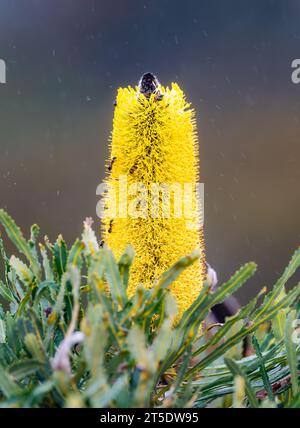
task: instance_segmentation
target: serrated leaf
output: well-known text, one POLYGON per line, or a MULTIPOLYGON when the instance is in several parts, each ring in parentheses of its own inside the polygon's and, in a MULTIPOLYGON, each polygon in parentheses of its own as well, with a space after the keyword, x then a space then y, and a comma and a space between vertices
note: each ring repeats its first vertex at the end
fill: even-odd
POLYGON ((272 290, 267 294, 261 307, 257 312, 254 319, 255 320, 262 316, 266 312, 270 309, 271 306, 275 303, 277 298, 279 297, 281 292, 284 291, 284 287, 286 283, 292 276, 300 265, 300 246, 294 254, 287 267, 284 271, 282 275, 276 283, 272 290))
POLYGON ((244 307, 239 310, 234 316, 226 318, 226 321, 212 337, 211 339, 206 341, 207 342, 193 353, 194 357, 204 352, 207 348, 215 346, 225 335, 238 321, 246 319, 251 313, 254 309, 260 296, 266 291, 264 289, 253 299, 244 307))
POLYGON ((34 256, 30 247, 30 246, 25 239, 21 231, 12 218, 2 209, 0 209, 0 221, 5 229, 8 236, 21 253, 25 255, 28 260, 33 272, 36 277, 40 277, 40 266, 38 262, 34 256))
POLYGON ((21 388, 16 384, 11 376, 6 372, 4 368, 0 365, 0 390, 6 398, 11 398, 9 397, 15 396, 21 393, 21 388))
POLYGON ((133 325, 128 335, 127 339, 128 349, 136 363, 142 370, 146 370, 152 373, 155 371, 155 362, 153 361, 152 354, 146 343, 146 338, 143 332, 137 325, 133 325))
POLYGON ((50 262, 47 252, 46 248, 44 245, 40 244, 40 251, 42 256, 43 266, 45 274, 45 277, 46 281, 54 281, 54 276, 50 262))
POLYGON ((243 266, 225 283, 216 290, 211 296, 210 307, 214 306, 217 304, 223 303, 226 299, 244 285, 245 282, 253 276, 257 269, 257 265, 253 262, 249 262, 243 266))
POLYGON ((239 376, 239 377, 244 379, 245 387, 245 391, 247 395, 249 402, 250 406, 253 408, 258 408, 259 406, 258 399, 257 401, 256 396, 255 391, 254 391, 248 378, 244 372, 238 365, 238 364, 231 359, 225 358, 225 362, 228 367, 234 376, 239 376))
POLYGON ((245 337, 257 329, 258 326, 274 317, 278 311, 288 306, 299 296, 300 292, 300 283, 291 291, 279 302, 274 306, 272 306, 266 314, 262 310, 263 317, 258 320, 250 323, 250 325, 244 327, 236 334, 223 343, 200 361, 187 373, 187 378, 190 378, 193 374, 202 370, 218 358, 225 354, 225 352, 233 346, 241 341, 245 337))
POLYGON ((37 360, 31 359, 29 360, 24 360, 14 364, 9 368, 9 372, 13 379, 17 381, 21 380, 30 375, 34 374, 44 366, 37 360))
POLYGON ((12 303, 16 303, 16 300, 11 290, 0 280, 0 296, 5 300, 12 303))
POLYGON ((2 344, 6 342, 6 327, 4 319, 0 318, 0 344, 2 344))
POLYGON ((86 323, 88 331, 86 334, 86 338, 84 342, 84 352, 87 364, 94 380, 99 378, 102 387, 106 389, 107 382, 104 367, 104 350, 106 345, 107 337, 107 332, 104 325, 103 320, 103 310, 100 305, 96 305, 88 308, 86 319, 86 323))
POLYGON ((259 358, 260 364, 260 371, 264 386, 268 394, 270 401, 274 401, 275 398, 273 392, 271 383, 266 369, 263 357, 258 341, 255 336, 253 336, 252 343, 257 356, 259 358))
POLYGON ((80 267, 81 256, 85 247, 84 243, 78 239, 77 239, 71 248, 68 257, 67 264, 75 266, 80 267))
POLYGON ((33 274, 26 264, 21 261, 21 260, 14 256, 11 256, 10 260, 10 264, 11 266, 15 271, 18 277, 26 286, 30 286, 32 284, 34 276, 33 274))
POLYGON ((65 241, 64 241, 62 236, 60 235, 55 243, 53 247, 53 256, 54 266, 57 273, 59 279, 61 278, 66 269, 68 254, 67 247, 65 241))
POLYGON ((190 266, 197 260, 200 258, 200 251, 197 250, 187 256, 182 258, 172 266, 169 270, 162 274, 159 280, 156 288, 159 289, 163 288, 167 288, 172 282, 174 282, 181 273, 190 266))
POLYGON ((25 336, 24 341, 25 345, 29 353, 36 359, 41 363, 45 363, 47 359, 46 353, 42 342, 36 335, 32 333, 29 333, 25 336))
POLYGON ((125 290, 127 290, 129 279, 129 275, 130 267, 133 261, 134 257, 134 252, 132 247, 128 246, 125 250, 124 254, 121 257, 118 263, 119 270, 120 274, 125 290))
POLYGON ((112 253, 108 248, 103 249, 105 268, 105 275, 107 279, 112 298, 117 306, 124 307, 128 300, 125 288, 121 278, 118 266, 112 253))
POLYGON ((294 310, 288 314, 286 321, 285 331, 285 335, 284 340, 287 353, 287 358, 290 371, 292 386, 293 394, 296 395, 299 393, 298 369, 297 345, 293 340, 294 334, 294 322, 296 319, 296 311, 294 310))
MULTIPOLYGON (((243 342, 241 341, 235 344, 235 345, 228 349, 224 355, 225 357, 233 359, 239 359, 242 357, 243 347, 243 342)), ((240 320, 235 323, 231 327, 226 333, 224 336, 224 341, 226 341, 236 334, 244 325, 244 320, 240 320)))

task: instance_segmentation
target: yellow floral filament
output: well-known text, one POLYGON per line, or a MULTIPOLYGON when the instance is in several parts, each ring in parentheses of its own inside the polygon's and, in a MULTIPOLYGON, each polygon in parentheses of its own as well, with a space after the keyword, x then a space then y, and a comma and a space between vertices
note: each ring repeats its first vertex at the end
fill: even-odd
MULTIPOLYGON (((117 95, 112 134, 110 159, 108 165, 109 174, 106 181, 109 189, 105 199, 106 209, 102 223, 103 242, 115 253, 116 257, 120 257, 126 246, 131 243, 135 252, 135 258, 131 270, 128 291, 130 296, 140 283, 147 288, 152 287, 162 273, 172 266, 180 258, 190 253, 196 249, 200 249, 201 259, 185 270, 171 286, 171 290, 177 301, 180 316, 199 295, 205 276, 206 269, 205 264, 203 231, 199 221, 199 208, 196 196, 196 185, 199 177, 198 154, 198 145, 194 112, 186 101, 183 93, 177 84, 172 84, 170 88, 159 86, 158 92, 147 95, 141 93, 139 87, 120 88, 117 95), (153 194, 153 183, 167 185, 184 191, 186 184, 191 184, 190 200, 196 208, 187 218, 182 208, 183 215, 177 216, 175 199, 170 197, 170 213, 165 213, 154 204, 145 205, 145 190, 148 196, 153 194), (117 212, 111 212, 111 205, 117 208, 117 212), (132 217, 132 212, 140 214, 132 217)), ((162 203, 162 197, 159 193, 159 203, 162 203)))

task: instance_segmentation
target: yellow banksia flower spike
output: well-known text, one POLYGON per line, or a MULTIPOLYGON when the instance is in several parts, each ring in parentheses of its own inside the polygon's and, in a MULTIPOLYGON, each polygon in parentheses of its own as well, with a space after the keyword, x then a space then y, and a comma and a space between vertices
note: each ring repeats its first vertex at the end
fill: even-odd
POLYGON ((151 73, 147 73, 142 78, 138 87, 119 88, 117 95, 112 134, 110 158, 107 166, 109 173, 106 181, 107 191, 104 201, 105 208, 102 221, 102 230, 103 240, 119 259, 128 244, 133 245, 135 257, 131 270, 128 292, 131 296, 140 283, 147 288, 153 287, 158 278, 180 258, 189 254, 196 249, 200 249, 200 259, 184 271, 171 286, 171 291, 176 298, 180 316, 193 302, 199 294, 206 275, 203 232, 200 216, 201 209, 197 195, 196 188, 199 178, 198 144, 194 111, 186 101, 184 94, 175 82, 170 87, 163 87, 151 73))

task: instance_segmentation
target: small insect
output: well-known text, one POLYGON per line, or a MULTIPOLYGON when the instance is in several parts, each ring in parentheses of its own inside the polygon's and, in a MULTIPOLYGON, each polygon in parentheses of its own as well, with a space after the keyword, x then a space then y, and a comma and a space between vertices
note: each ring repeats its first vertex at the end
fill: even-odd
POLYGON ((135 163, 132 168, 131 168, 129 172, 130 172, 131 175, 134 173, 137 168, 137 164, 135 163))
POLYGON ((151 94, 156 94, 155 100, 160 101, 163 99, 163 95, 160 93, 159 88, 160 84, 158 80, 154 74, 149 72, 143 75, 140 80, 138 85, 140 93, 145 95, 146 98, 150 98, 151 94))
POLYGON ((113 157, 111 160, 109 165, 107 169, 109 170, 107 171, 111 171, 114 163, 116 161, 116 157, 113 157))
POLYGON ((45 315, 47 318, 51 315, 52 311, 52 308, 50 307, 46 307, 44 310, 45 315))
POLYGON ((108 232, 109 233, 113 232, 112 231, 113 220, 110 220, 108 232))
POLYGON ((164 95, 160 93, 157 94, 155 99, 157 100, 155 101, 161 101, 163 99, 164 95))
POLYGON ((117 100, 115 99, 113 104, 115 108, 117 105, 117 100))
POLYGON ((104 247, 105 241, 103 240, 101 240, 100 245, 101 248, 103 248, 103 245, 104 247))

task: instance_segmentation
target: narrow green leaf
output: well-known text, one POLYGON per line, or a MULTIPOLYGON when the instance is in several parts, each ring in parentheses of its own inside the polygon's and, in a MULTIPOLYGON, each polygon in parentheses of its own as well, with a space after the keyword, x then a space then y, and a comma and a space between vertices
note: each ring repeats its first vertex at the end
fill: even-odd
POLYGON ((11 376, 4 369, 0 364, 0 390, 5 397, 8 398, 15 396, 21 393, 21 388, 16 384, 11 376))
POLYGON ((284 331, 287 313, 287 309, 283 309, 279 311, 278 311, 277 315, 273 318, 272 323, 272 329, 275 337, 278 342, 284 338, 284 331))
POLYGON ((46 248, 44 245, 40 244, 40 251, 42 256, 43 266, 45 274, 45 277, 46 281, 54 281, 54 274, 52 270, 49 258, 47 252, 46 248))
POLYGON ((197 260, 199 259, 200 255, 199 249, 187 256, 182 258, 172 266, 169 270, 162 274, 158 282, 157 289, 166 288, 173 282, 174 282, 181 273, 190 266, 197 260))
POLYGON ((47 357, 43 344, 41 340, 37 335, 32 333, 27 333, 24 339, 24 341, 25 345, 28 351, 33 357, 35 359, 41 363, 42 364, 46 362, 47 361, 47 357))
POLYGON ((274 304, 276 300, 280 295, 286 283, 293 275, 300 264, 300 246, 294 254, 287 267, 282 275, 276 283, 271 292, 267 294, 261 307, 257 312, 254 319, 255 320, 262 316, 266 312, 270 309, 270 307, 274 304))
POLYGON ((34 374, 44 366, 37 360, 31 359, 29 360, 24 360, 14 364, 9 368, 9 372, 13 379, 17 381, 21 380, 30 375, 34 374))
POLYGON ((225 362, 229 369, 232 373, 234 377, 238 376, 244 379, 245 385, 245 391, 247 395, 249 402, 250 406, 253 408, 258 408, 259 406, 258 400, 257 400, 255 392, 251 386, 250 382, 248 378, 244 372, 238 365, 235 361, 231 359, 225 358, 225 362))
POLYGON ((30 247, 30 246, 25 239, 21 231, 12 218, 2 209, 0 209, 0 221, 5 229, 8 236, 21 253, 25 255, 29 262, 33 272, 36 277, 40 277, 40 266, 38 262, 34 256, 30 247))
POLYGON ((202 370, 218 358, 225 354, 226 351, 239 342, 245 337, 257 329, 258 326, 274 317, 278 311, 288 306, 299 296, 300 292, 300 282, 296 287, 285 296, 279 303, 274 306, 272 306, 268 312, 263 314, 265 315, 257 321, 252 322, 247 326, 243 327, 240 331, 223 343, 200 361, 187 373, 187 378, 190 378, 193 374, 202 370))
POLYGON ((52 300, 52 295, 57 293, 59 289, 59 285, 53 281, 51 280, 47 280, 40 283, 35 295, 34 299, 35 305, 39 302, 42 297, 46 297, 47 299, 51 298, 52 300))
POLYGON ((80 267, 80 264, 81 256, 85 247, 84 243, 78 239, 77 239, 71 248, 68 257, 67 264, 75 266, 80 267))
POLYGON ((31 286, 33 282, 34 277, 33 273, 29 267, 19 259, 15 256, 11 256, 10 260, 10 264, 11 266, 15 271, 19 279, 26 287, 26 288, 31 286))
POLYGON ((272 388, 267 371, 264 362, 260 347, 258 341, 255 336, 253 336, 252 341, 254 349, 258 358, 260 362, 260 371, 264 385, 265 388, 271 401, 274 401, 275 399, 272 388))
POLYGON ((16 300, 11 290, 0 280, 0 296, 1 296, 7 301, 12 303, 16 303, 16 300))
POLYGON ((209 287, 205 286, 196 300, 184 314, 178 325, 173 345, 173 348, 177 350, 170 353, 167 362, 163 365, 164 369, 168 364, 174 363, 180 356, 184 350, 186 338, 190 336, 190 341, 194 339, 198 331, 200 323, 204 320, 212 306, 223 301, 231 294, 241 287, 254 273, 256 269, 255 263, 247 263, 241 268, 224 284, 213 294, 209 293, 209 287))
POLYGON ((6 328, 5 321, 1 316, 0 319, 0 344, 2 344, 6 342, 6 328))
POLYGON ((208 339, 204 345, 203 345, 193 353, 194 357, 202 353, 208 348, 212 347, 219 343, 225 335, 238 321, 243 320, 247 317, 249 317, 251 313, 254 309, 257 303, 258 299, 264 291, 263 289, 257 296, 253 299, 244 307, 239 310, 234 316, 226 318, 226 321, 212 337, 209 341, 208 339))
POLYGON ((118 307, 119 306, 124 307, 128 300, 125 287, 121 278, 117 263, 116 262, 112 252, 109 249, 105 248, 103 249, 105 268, 105 275, 107 279, 109 285, 112 298, 118 307))
POLYGON ((61 278, 63 274, 66 270, 66 268, 68 253, 66 244, 61 235, 60 235, 55 243, 53 247, 53 257, 55 269, 57 273, 59 279, 61 278))
POLYGON ((255 271, 256 273, 257 265, 253 262, 249 262, 243 266, 225 283, 221 286, 211 295, 210 306, 211 307, 224 302, 228 297, 234 293, 241 287, 242 287, 247 280, 254 275, 255 271))
POLYGON ((299 392, 298 369, 297 347, 297 343, 295 343, 293 339, 294 335, 294 323, 297 315, 295 309, 288 314, 286 321, 285 334, 284 340, 287 353, 287 358, 290 371, 292 386, 293 394, 296 396, 299 392))
POLYGON ((132 247, 128 246, 125 251, 123 255, 121 257, 118 263, 119 270, 120 274, 125 290, 127 290, 129 279, 129 270, 134 258, 134 252, 132 247))

